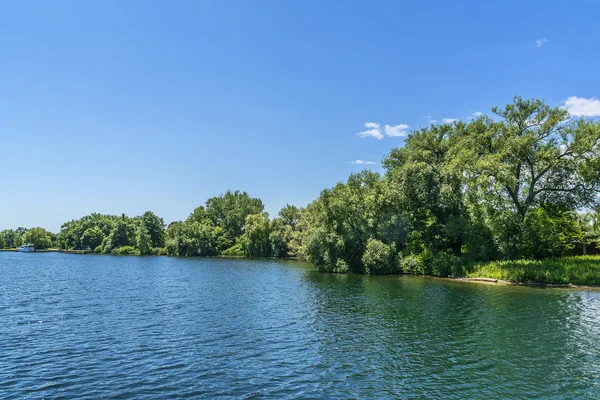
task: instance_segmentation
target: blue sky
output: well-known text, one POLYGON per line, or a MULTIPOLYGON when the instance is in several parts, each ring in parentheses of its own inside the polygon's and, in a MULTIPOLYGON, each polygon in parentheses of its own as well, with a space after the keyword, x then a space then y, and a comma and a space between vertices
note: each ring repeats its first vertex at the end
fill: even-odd
POLYGON ((0 229, 39 226, 58 231, 62 222, 94 212, 135 215, 151 209, 168 221, 184 219, 195 207, 229 189, 240 189, 262 198, 272 216, 287 202, 303 206, 318 196, 319 191, 366 167, 380 171, 379 162, 392 147, 403 145, 403 135, 434 120, 461 119, 511 101, 514 95, 543 98, 553 105, 565 105, 581 115, 599 115, 600 36, 597 21, 600 5, 597 1, 468 1, 458 2, 436 1, 407 2, 393 1, 219 1, 77 1, 8 1, 0 5, 0 160, 3 172, 0 202, 0 229), (376 164, 352 164, 357 160, 376 164))

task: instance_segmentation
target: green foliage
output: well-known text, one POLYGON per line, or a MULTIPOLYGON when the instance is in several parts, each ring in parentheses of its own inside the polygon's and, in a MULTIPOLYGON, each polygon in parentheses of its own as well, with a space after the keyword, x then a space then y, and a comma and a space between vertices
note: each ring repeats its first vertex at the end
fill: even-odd
POLYGON ((23 244, 23 237, 27 230, 26 228, 20 227, 15 230, 11 229, 3 230, 5 231, 0 232, 0 242, 1 248, 15 248, 23 244))
POLYGON ((178 252, 178 242, 177 237, 173 238, 170 238, 166 240, 165 245, 168 255, 172 256, 176 256, 179 255, 178 252))
POLYGON ((246 253, 243 248, 241 243, 236 243, 235 245, 229 248, 222 252, 223 257, 224 256, 233 257, 243 257, 247 254, 246 253))
POLYGON ((424 265, 421 259, 418 255, 413 254, 409 254, 399 260, 399 265, 402 272, 408 274, 425 274, 426 270, 424 265))
POLYGON ((164 256, 168 255, 168 251, 167 248, 163 247, 157 247, 152 249, 152 254, 160 256, 164 256))
POLYGON ((338 257, 343 254, 344 247, 344 243, 341 237, 335 233, 329 232, 323 227, 311 227, 303 237, 304 250, 304 254, 307 260, 316 266, 320 270, 330 271, 334 269, 339 261, 343 261, 348 271, 348 263, 338 257))
POLYGON ((451 276, 456 275, 461 275, 460 270, 460 263, 458 258, 452 254, 445 253, 441 252, 434 255, 429 262, 431 266, 431 274, 436 276, 443 277, 451 276))
POLYGON ((152 211, 146 211, 140 218, 140 225, 144 227, 145 231, 147 232, 150 237, 151 247, 163 247, 165 242, 165 224, 163 219, 158 217, 152 211))
POLYGON ((105 238, 105 236, 101 229, 97 226, 86 229, 81 237, 81 246, 84 248, 96 249, 97 247, 101 245, 105 238))
POLYGON ((461 254, 464 227, 468 224, 463 215, 463 209, 460 172, 451 167, 452 158, 450 154, 454 132, 460 129, 460 124, 433 126, 415 132, 408 137, 404 148, 394 149, 383 162, 387 170, 386 179, 390 201, 394 206, 394 212, 405 217, 412 231, 418 232, 418 242, 420 247, 425 247, 440 251, 451 251, 457 255, 461 254))
POLYGON ((57 238, 59 248, 66 249, 74 249, 79 250, 84 248, 81 242, 81 238, 86 230, 91 228, 98 227, 106 237, 108 236, 115 222, 119 217, 115 216, 98 214, 90 214, 92 215, 85 216, 78 220, 73 220, 63 224, 57 238))
POLYGON ((134 247, 132 246, 121 246, 123 247, 115 248, 112 252, 113 254, 120 255, 139 255, 139 251, 134 247))
POLYGON ((272 253, 272 249, 270 237, 271 231, 271 224, 267 212, 257 214, 247 215, 245 223, 245 230, 243 234, 240 238, 240 242, 245 253, 249 257, 270 257, 272 253))
MULTIPOLYGON (((596 205, 600 182, 598 165, 600 161, 597 142, 600 135, 600 124, 587 120, 570 118, 566 111, 560 108, 551 108, 539 100, 526 100, 516 97, 513 103, 502 109, 494 107, 493 112, 501 118, 498 122, 488 118, 483 118, 466 126, 462 132, 457 135, 454 156, 456 165, 461 165, 465 180, 470 212, 478 215, 490 229, 502 255, 508 258, 527 256, 532 252, 545 256, 557 253, 556 249, 533 250, 537 245, 524 242, 531 239, 531 229, 541 232, 547 231, 548 221, 540 223, 531 220, 539 220, 538 210, 542 207, 573 211, 579 208, 596 205)), ((541 237, 536 232, 533 236, 537 240, 541 237)))
POLYGON ((228 247, 234 243, 236 238, 242 235, 244 231, 244 226, 248 215, 261 213, 264 209, 263 203, 260 199, 251 197, 245 192, 235 191, 236 192, 227 191, 224 195, 217 197, 210 198, 206 203, 206 216, 214 225, 223 229, 225 237, 229 242, 228 247))
POLYGON ((173 239, 167 240, 167 248, 170 255, 187 256, 217 256, 228 242, 225 236, 224 230, 220 227, 214 226, 210 223, 201 223, 193 221, 184 223, 181 227, 179 234, 173 239))
POLYGON ((365 268, 366 273, 377 275, 393 274, 398 272, 398 266, 395 259, 396 255, 396 251, 395 244, 387 245, 379 240, 375 239, 370 239, 367 243, 362 259, 363 264, 365 268))
POLYGON ((302 215, 306 219, 302 238, 304 253, 307 259, 321 269, 332 270, 339 259, 344 261, 350 272, 365 272, 362 256, 369 239, 378 237, 381 231, 381 227, 386 221, 386 208, 385 189, 379 174, 368 171, 364 171, 358 174, 352 174, 346 183, 339 183, 333 188, 322 191, 320 197, 311 204, 302 215))
POLYGON ((483 116, 471 121, 429 127, 410 133, 403 148, 393 149, 383 162, 386 172, 382 179, 369 171, 350 176, 348 182, 323 191, 318 199, 301 212, 297 231, 292 233, 289 246, 321 270, 333 271, 340 259, 347 265, 349 272, 368 273, 389 273, 395 271, 443 276, 460 274, 463 263, 504 259, 557 257, 598 235, 593 230, 596 220, 590 215, 586 224, 576 212, 582 208, 594 209, 599 204, 600 182, 600 122, 587 119, 571 119, 564 109, 550 107, 538 100, 526 100, 516 97, 513 103, 503 108, 493 108, 496 119, 483 116), (393 245, 403 255, 393 268, 375 269, 381 265, 393 265, 382 261, 393 252, 384 250, 393 245))
POLYGON ((573 247, 575 243, 581 243, 584 239, 584 234, 579 223, 577 214, 573 211, 569 210, 563 210, 559 208, 551 206, 542 206, 531 212, 527 216, 523 224, 522 242, 520 244, 521 254, 528 258, 536 258, 536 259, 561 256, 573 247))
MULTIPOLYGON (((350 175, 347 180, 321 192, 318 198, 303 209, 287 204, 272 221, 265 212, 262 201, 240 191, 228 191, 196 208, 186 220, 171 223, 166 230, 163 220, 150 212, 134 218, 94 214, 64 224, 55 240, 62 249, 101 248, 103 253, 120 252, 132 245, 141 254, 156 253, 156 248, 164 248, 169 255, 182 256, 246 255, 252 257, 300 257, 312 262, 320 271, 385 274, 399 272, 443 276, 463 274, 469 265, 497 260, 542 259, 561 256, 598 238, 600 234, 598 211, 600 187, 600 122, 590 119, 571 119, 564 109, 550 107, 541 101, 515 97, 511 104, 493 110, 494 118, 483 116, 470 121, 428 127, 412 132, 406 139, 403 147, 392 149, 383 162, 384 176, 368 171, 350 175)), ((25 228, 1 233, 4 246, 19 245, 25 236, 25 228)), ((522 264, 513 271, 523 271, 522 264)))
POLYGON ((21 240, 20 236, 22 236, 14 230, 10 229, 1 232, 0 235, 2 236, 3 242, 3 248, 13 248, 17 247, 21 245, 21 240))
POLYGON ((105 241, 105 252, 107 253, 111 252, 115 249, 126 246, 131 246, 135 243, 136 233, 136 226, 124 215, 115 221, 105 241))
POLYGON ((269 239, 271 248, 271 255, 274 257, 287 257, 291 254, 290 244, 294 230, 293 225, 289 224, 289 220, 276 219, 271 222, 271 231, 269 235, 269 239))
POLYGON ((204 223, 208 223, 212 222, 208 215, 204 206, 197 206, 199 207, 195 208, 193 212, 191 213, 186 221, 187 222, 191 223, 192 222, 204 223))
POLYGON ((132 218, 122 215, 121 216, 93 214, 63 224, 60 232, 56 237, 56 241, 59 247, 63 249, 79 250, 92 249, 96 252, 109 253, 117 253, 121 247, 130 246, 135 247, 136 253, 145 254, 152 254, 152 247, 163 247, 166 235, 163 220, 153 213, 148 211, 141 216, 132 218))
POLYGON ((37 228, 32 228, 23 233, 22 238, 22 243, 30 243, 34 245, 38 249, 44 249, 52 247, 51 233, 44 229, 39 227, 35 227, 37 228))
POLYGON ((300 220, 300 209, 293 205, 286 204, 279 212, 279 217, 284 223, 288 225, 294 230, 300 220))
POLYGON ((537 260, 494 261, 487 263, 472 265, 467 268, 467 276, 473 278, 489 278, 516 282, 553 284, 566 285, 570 284, 581 285, 600 285, 600 256, 578 256, 537 260))
POLYGON ((336 262, 335 266, 331 272, 343 274, 348 272, 349 271, 347 263, 341 259, 338 259, 336 262))
MULTIPOLYGON (((136 245, 138 252, 142 255, 147 255, 152 253, 152 246, 153 242, 150 234, 144 223, 143 223, 138 226, 137 235, 136 245)), ((164 242, 164 237, 163 240, 164 242)))

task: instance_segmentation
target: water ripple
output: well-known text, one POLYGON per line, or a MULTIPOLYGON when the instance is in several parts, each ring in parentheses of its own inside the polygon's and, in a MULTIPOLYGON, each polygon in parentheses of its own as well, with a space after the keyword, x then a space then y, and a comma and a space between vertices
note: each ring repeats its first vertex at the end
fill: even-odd
POLYGON ((213 259, 187 259, 0 253, 0 399, 61 398, 159 399, 168 398, 278 399, 351 398, 600 398, 600 292, 591 292, 478 285, 416 277, 377 277, 325 275, 294 263, 263 261, 213 259))

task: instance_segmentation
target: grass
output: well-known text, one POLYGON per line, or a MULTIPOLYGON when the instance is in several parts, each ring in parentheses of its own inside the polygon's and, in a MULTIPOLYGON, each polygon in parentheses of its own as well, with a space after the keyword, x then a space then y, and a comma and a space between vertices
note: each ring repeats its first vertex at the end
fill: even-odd
POLYGON ((480 264, 475 264, 465 268, 465 276, 472 278, 488 278, 523 283, 532 283, 566 285, 600 285, 600 255, 593 256, 579 256, 540 260, 529 260, 497 261, 480 264))

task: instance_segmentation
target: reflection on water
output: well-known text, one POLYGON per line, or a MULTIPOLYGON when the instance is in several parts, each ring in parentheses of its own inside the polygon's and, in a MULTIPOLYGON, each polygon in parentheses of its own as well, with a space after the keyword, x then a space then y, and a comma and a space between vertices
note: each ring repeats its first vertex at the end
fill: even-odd
POLYGON ((0 253, 0 392, 3 398, 43 397, 178 398, 458 398, 567 398, 600 396, 600 292, 485 285, 406 276, 382 277, 319 274, 303 264, 289 262, 213 259, 179 259, 160 257, 122 257, 0 253))

